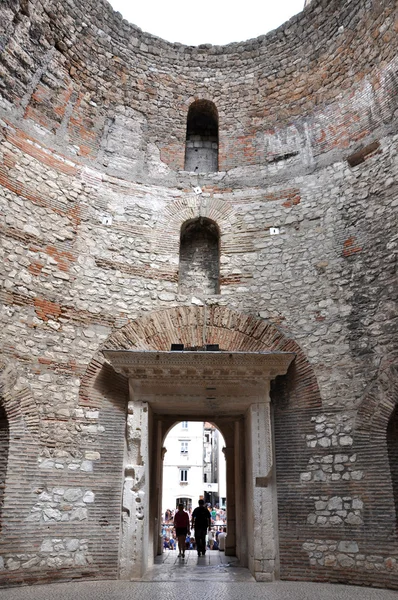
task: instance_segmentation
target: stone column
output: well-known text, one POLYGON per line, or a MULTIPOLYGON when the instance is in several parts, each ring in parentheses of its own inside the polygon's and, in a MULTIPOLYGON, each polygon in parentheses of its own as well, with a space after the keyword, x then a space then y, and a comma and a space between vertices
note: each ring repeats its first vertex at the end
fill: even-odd
POLYGON ((230 447, 224 447, 223 451, 226 461, 226 482, 227 504, 227 533, 225 551, 225 555, 234 556, 236 555, 236 513, 235 498, 236 488, 235 481, 234 448, 230 447))
POLYGON ((149 483, 146 475, 148 468, 148 404, 134 399, 133 391, 130 385, 130 400, 128 404, 126 428, 126 440, 124 482, 122 512, 122 531, 121 542, 120 579, 128 580, 141 578, 147 568, 148 556, 148 546, 149 496, 148 491, 149 483))
POLYGON ((162 493, 163 460, 162 451, 162 423, 158 416, 154 417, 149 406, 149 420, 152 424, 150 439, 151 440, 149 452, 151 464, 147 466, 147 474, 150 469, 150 491, 149 514, 148 565, 149 569, 153 564, 155 556, 162 552, 163 548, 161 533, 161 515, 162 493))
POLYGON ((236 519, 235 523, 236 535, 236 555, 239 559, 241 566, 248 566, 248 560, 247 539, 248 535, 247 525, 245 517, 247 513, 246 504, 246 473, 244 443, 245 437, 244 424, 242 420, 236 420, 234 426, 234 436, 235 490, 235 511, 236 519))
POLYGON ((250 406, 247 415, 247 459, 246 471, 250 478, 247 482, 247 504, 248 530, 253 532, 253 537, 249 541, 249 567, 257 581, 272 581, 275 577, 277 553, 277 535, 275 517, 276 512, 274 488, 275 482, 272 476, 273 457, 272 430, 268 388, 262 402, 250 406))
MULTIPOLYGON (((160 492, 159 497, 159 524, 161 524, 162 506, 162 501, 163 479, 163 474, 164 458, 167 451, 166 447, 161 447, 161 451, 159 483, 160 492)), ((164 549, 163 544, 163 536, 159 530, 158 543, 158 550, 157 555, 162 554, 164 549)))

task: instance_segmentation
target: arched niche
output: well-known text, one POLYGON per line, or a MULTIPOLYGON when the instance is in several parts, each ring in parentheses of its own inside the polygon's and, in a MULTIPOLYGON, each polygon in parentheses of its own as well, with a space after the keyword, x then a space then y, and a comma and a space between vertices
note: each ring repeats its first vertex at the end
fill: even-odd
POLYGON ((187 221, 181 226, 180 245, 179 270, 179 292, 185 294, 192 294, 200 297, 219 293, 219 238, 220 238, 218 226, 211 220, 207 218, 201 217, 196 219, 187 221))
POLYGON ((2 526, 2 512, 4 496, 5 487, 5 483, 7 471, 9 448, 9 426, 6 411, 0 400, 0 531, 2 526))
POLYGON ((187 124, 185 162, 185 170, 198 173, 208 173, 218 171, 218 113, 215 104, 211 101, 200 99, 191 104, 188 111, 187 124))

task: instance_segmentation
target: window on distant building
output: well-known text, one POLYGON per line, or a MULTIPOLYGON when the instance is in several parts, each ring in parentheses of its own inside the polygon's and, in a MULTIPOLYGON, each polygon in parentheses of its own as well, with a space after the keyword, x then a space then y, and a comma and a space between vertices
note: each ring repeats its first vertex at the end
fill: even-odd
POLYGON ((180 453, 186 455, 188 454, 188 442, 184 441, 182 441, 181 444, 180 453))
POLYGON ((186 469, 180 469, 180 482, 183 483, 187 483, 188 479, 188 470, 186 469))

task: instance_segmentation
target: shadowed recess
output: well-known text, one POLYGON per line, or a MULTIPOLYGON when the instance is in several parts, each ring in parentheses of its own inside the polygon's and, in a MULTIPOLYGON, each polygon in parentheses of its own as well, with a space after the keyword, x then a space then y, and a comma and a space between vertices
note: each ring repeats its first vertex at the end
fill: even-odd
POLYGON ((201 217, 187 222, 181 227, 179 277, 179 287, 180 293, 199 295, 200 298, 208 294, 219 294, 219 233, 217 225, 209 219, 201 217))
POLYGON ((188 111, 187 122, 185 165, 185 171, 201 172, 206 173, 218 171, 218 115, 216 106, 213 102, 206 100, 197 100, 191 104, 188 111))
POLYGON ((9 429, 8 422, 6 414, 4 407, 0 404, 0 532, 2 527, 2 512, 6 477, 8 460, 9 446, 9 429))

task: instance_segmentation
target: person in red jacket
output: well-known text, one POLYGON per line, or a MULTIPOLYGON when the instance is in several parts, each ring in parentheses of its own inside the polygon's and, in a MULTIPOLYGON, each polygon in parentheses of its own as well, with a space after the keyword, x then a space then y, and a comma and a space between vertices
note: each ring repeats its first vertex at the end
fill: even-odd
POLYGON ((185 557, 185 541, 188 530, 189 524, 189 517, 188 513, 184 511, 184 506, 181 502, 178 506, 178 510, 175 514, 174 519, 174 525, 176 532, 176 536, 178 541, 179 557, 185 557))

